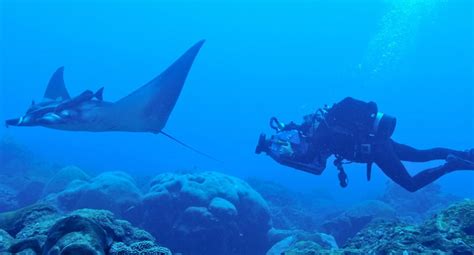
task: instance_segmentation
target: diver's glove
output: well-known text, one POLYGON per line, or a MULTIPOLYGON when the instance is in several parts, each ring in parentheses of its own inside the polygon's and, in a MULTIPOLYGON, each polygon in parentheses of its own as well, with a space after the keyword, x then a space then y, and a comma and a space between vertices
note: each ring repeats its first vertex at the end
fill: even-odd
POLYGON ((294 151, 290 143, 291 142, 280 140, 278 141, 276 141, 275 144, 278 144, 278 155, 281 157, 285 157, 289 158, 293 157, 294 153, 294 151))

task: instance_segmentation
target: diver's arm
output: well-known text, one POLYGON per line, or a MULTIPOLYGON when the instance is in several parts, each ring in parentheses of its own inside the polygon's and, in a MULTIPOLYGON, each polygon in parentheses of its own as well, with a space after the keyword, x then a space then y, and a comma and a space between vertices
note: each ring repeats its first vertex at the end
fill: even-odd
POLYGON ((293 121, 289 123, 283 126, 285 127, 281 130, 284 131, 293 130, 297 130, 305 134, 308 132, 312 125, 313 124, 307 121, 306 121, 301 124, 297 124, 293 121))

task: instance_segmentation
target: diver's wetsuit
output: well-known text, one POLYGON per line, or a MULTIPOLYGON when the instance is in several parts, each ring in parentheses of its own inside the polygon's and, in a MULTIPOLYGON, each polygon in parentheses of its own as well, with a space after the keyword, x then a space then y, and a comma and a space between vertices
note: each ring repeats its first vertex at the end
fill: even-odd
MULTIPOLYGON (((446 160, 450 155, 467 160, 473 160, 472 152, 457 151, 445 148, 436 148, 425 150, 419 150, 393 141, 390 137, 393 129, 382 135, 373 135, 374 116, 378 113, 377 105, 372 102, 368 103, 348 97, 329 109, 323 121, 323 125, 319 124, 311 136, 310 140, 313 148, 308 151, 308 158, 317 157, 322 147, 326 147, 330 153, 342 158, 359 163, 375 163, 389 178, 407 190, 413 192, 431 183, 445 174, 455 170, 462 170, 458 165, 449 163, 422 171, 414 176, 410 175, 401 161, 424 162, 435 160, 446 160), (361 145, 370 146, 369 151, 363 151, 361 145)), ((310 126, 307 121, 301 125, 290 124, 287 128, 295 128, 306 134, 310 126)))

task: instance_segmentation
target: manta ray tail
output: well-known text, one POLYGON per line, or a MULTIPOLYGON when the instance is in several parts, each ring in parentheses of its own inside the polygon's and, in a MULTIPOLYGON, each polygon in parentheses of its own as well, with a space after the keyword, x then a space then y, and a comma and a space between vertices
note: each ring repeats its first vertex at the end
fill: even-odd
POLYGON ((221 161, 215 158, 210 155, 200 151, 192 147, 176 138, 165 132, 163 131, 161 131, 159 132, 172 140, 185 147, 201 155, 217 162, 221 162, 221 161))

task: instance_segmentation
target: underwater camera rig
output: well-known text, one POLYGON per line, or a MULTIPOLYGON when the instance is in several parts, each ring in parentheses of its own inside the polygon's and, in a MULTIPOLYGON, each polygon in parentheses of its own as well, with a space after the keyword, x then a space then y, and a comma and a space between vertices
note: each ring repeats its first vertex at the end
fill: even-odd
MULTIPOLYGON (((320 175, 326 167, 319 164, 309 163, 303 163, 297 160, 297 158, 294 152, 297 147, 302 145, 301 137, 298 131, 294 129, 285 130, 285 126, 274 117, 270 121, 270 126, 277 132, 268 139, 264 133, 260 134, 255 151, 256 154, 260 154, 264 152, 277 162, 283 165, 302 171, 317 175, 320 175)), ((339 182, 341 187, 347 187, 348 183, 348 177, 344 170, 343 165, 351 162, 344 162, 341 157, 336 157, 333 163, 339 171, 338 176, 339 182)), ((310 145, 303 145, 306 147, 310 145)))
POLYGON ((305 163, 301 161, 301 157, 303 157, 308 150, 310 144, 302 137, 301 132, 294 128, 287 126, 280 122, 274 116, 270 120, 270 127, 277 132, 268 139, 263 132, 259 137, 255 152, 257 154, 265 153, 280 164, 313 174, 320 175, 325 167, 315 163, 305 163))

